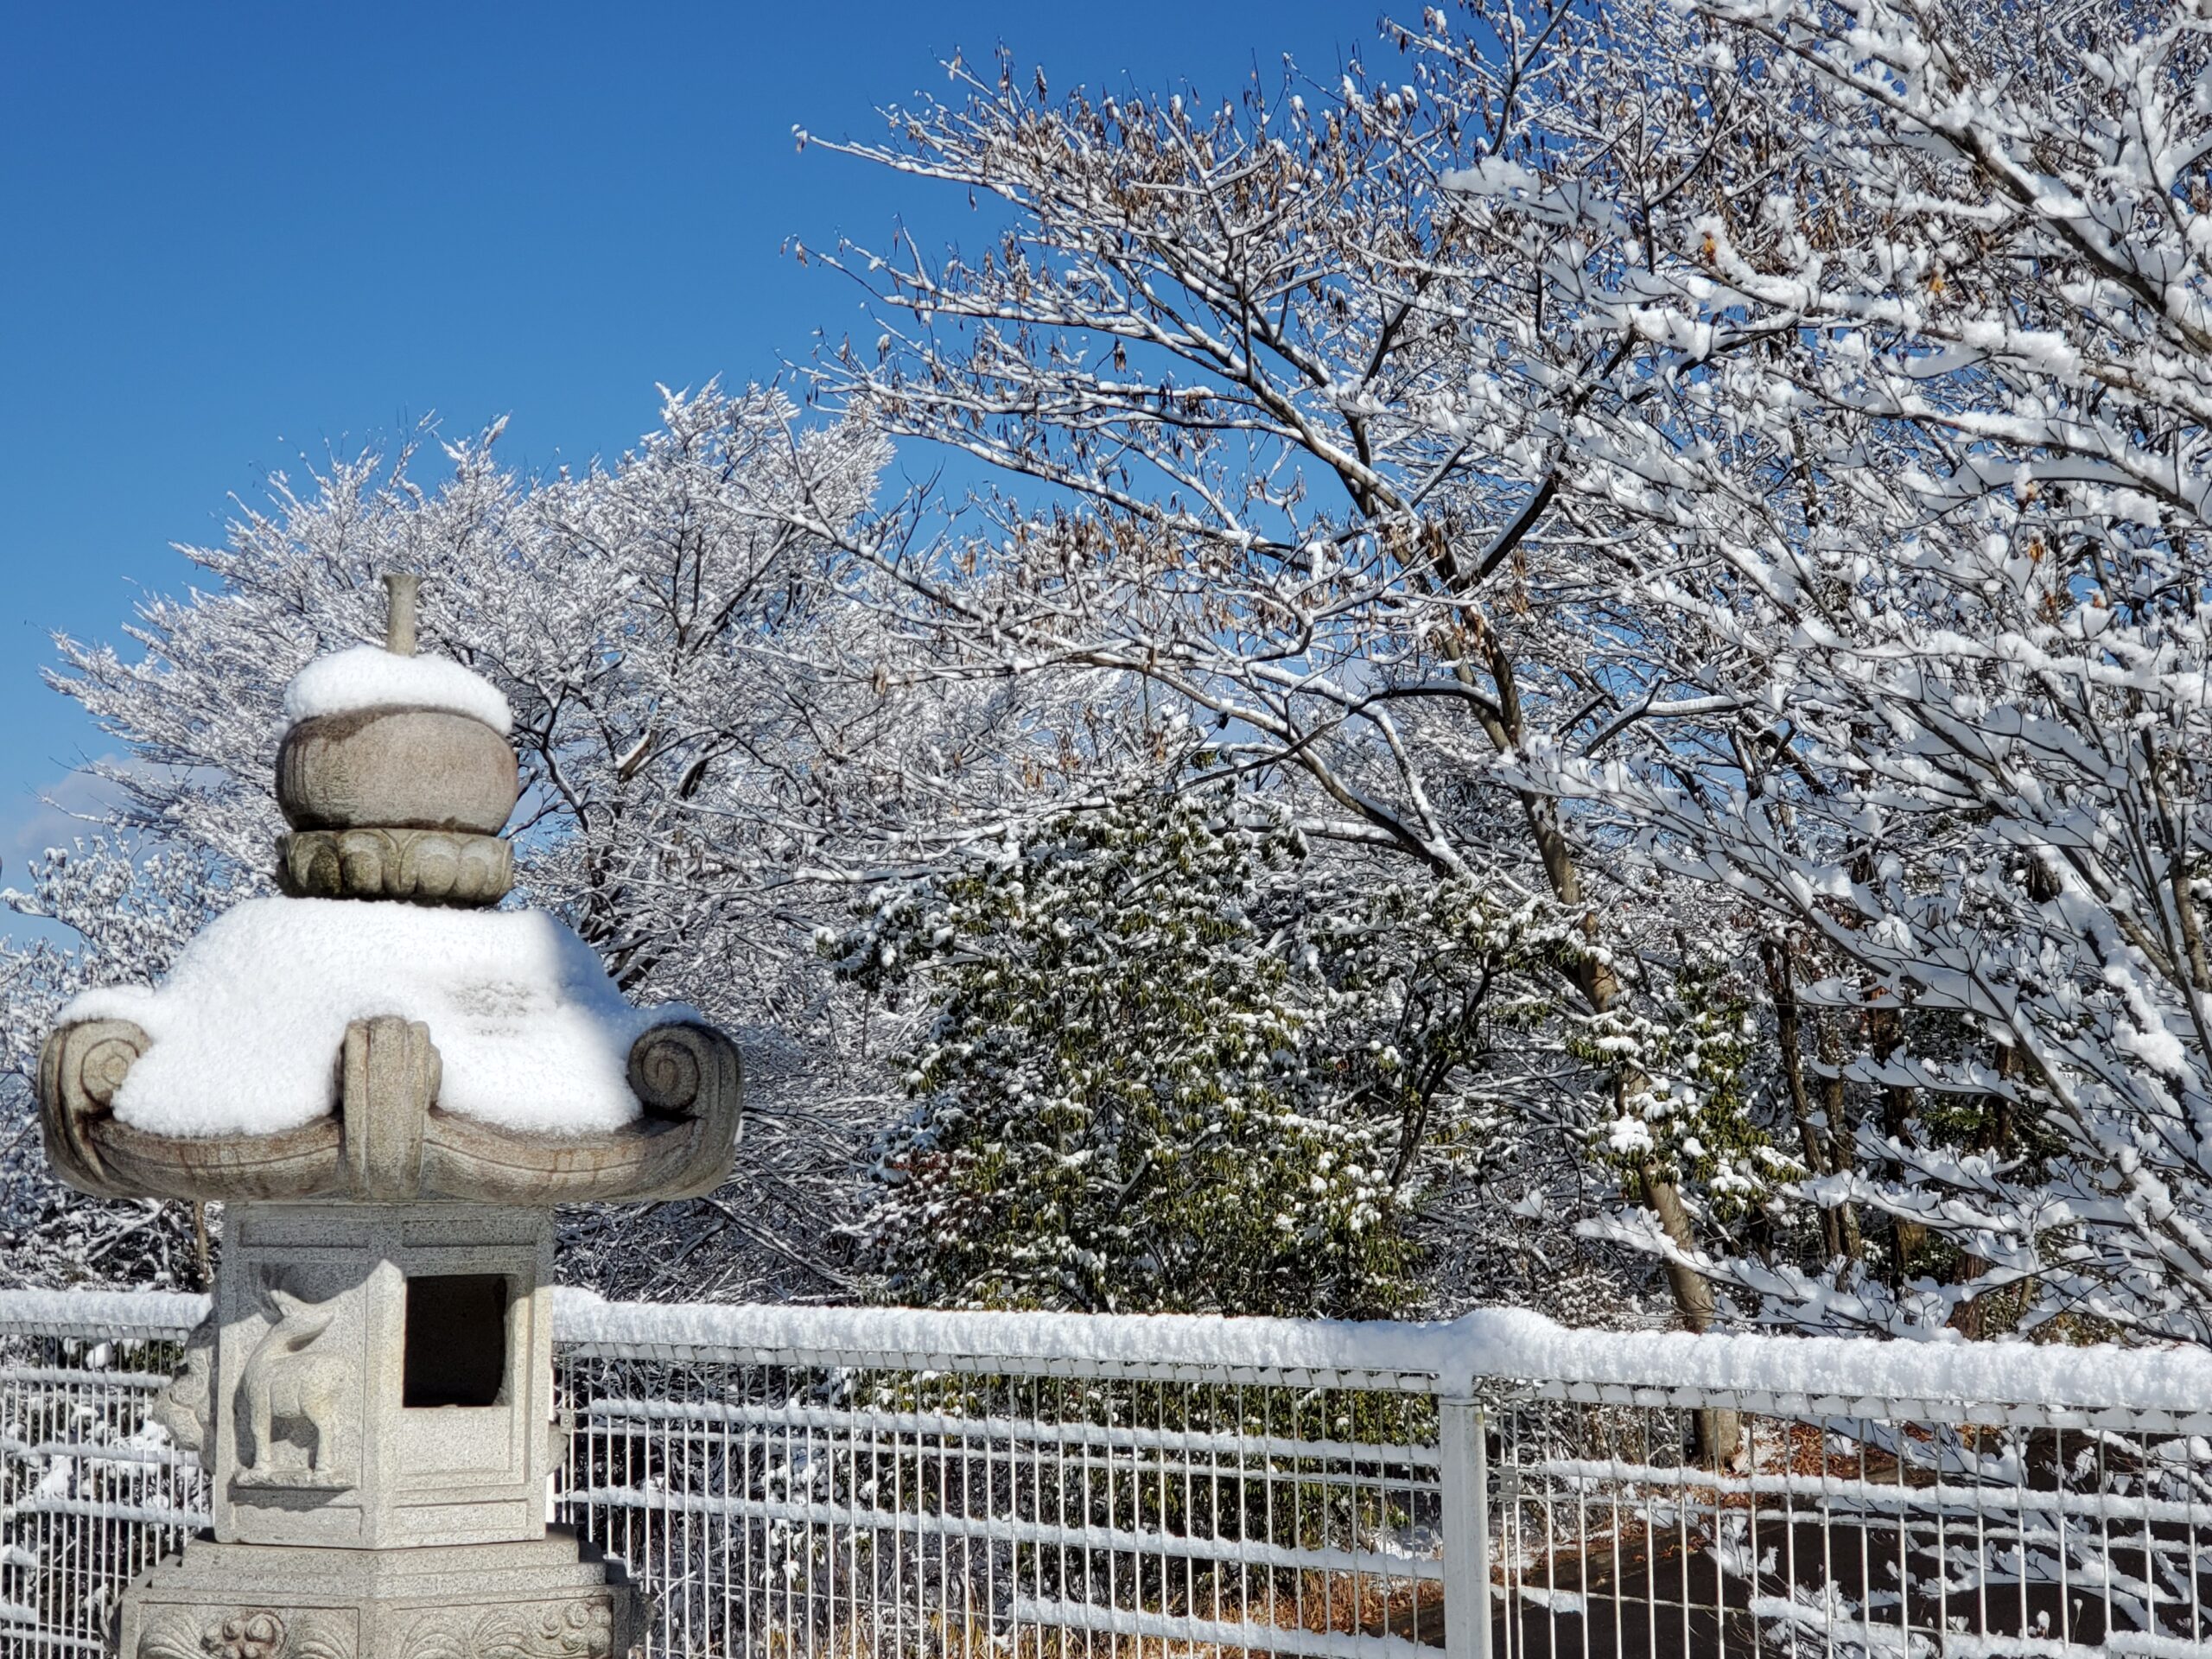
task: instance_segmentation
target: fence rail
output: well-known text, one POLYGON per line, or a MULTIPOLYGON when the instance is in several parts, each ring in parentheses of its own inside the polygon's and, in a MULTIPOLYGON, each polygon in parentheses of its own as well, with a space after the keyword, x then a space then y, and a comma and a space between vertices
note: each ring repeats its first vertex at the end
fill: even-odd
MULTIPOLYGON (((566 1294, 556 1303, 556 1370, 569 1436, 555 1513, 624 1560, 655 1600, 652 1655, 1154 1659, 1230 1653, 1345 1659, 1553 1659, 1553 1656, 2195 1654, 2212 1645, 2212 1355, 2180 1352, 1576 1332, 1507 1313, 1432 1325, 618 1305, 566 1294)), ((99 1652, 122 1585, 207 1522, 203 1478, 146 1414, 202 1302, 187 1296, 0 1294, 0 1652, 43 1656, 99 1652)))

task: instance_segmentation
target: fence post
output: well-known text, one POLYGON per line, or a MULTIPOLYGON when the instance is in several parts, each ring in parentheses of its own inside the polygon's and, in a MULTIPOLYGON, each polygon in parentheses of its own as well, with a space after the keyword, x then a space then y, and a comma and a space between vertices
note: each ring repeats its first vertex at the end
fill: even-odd
POLYGON ((1443 1398, 1439 1400, 1439 1419, 1446 1659, 1489 1659, 1491 1625, 1486 1412, 1471 1398, 1443 1398))

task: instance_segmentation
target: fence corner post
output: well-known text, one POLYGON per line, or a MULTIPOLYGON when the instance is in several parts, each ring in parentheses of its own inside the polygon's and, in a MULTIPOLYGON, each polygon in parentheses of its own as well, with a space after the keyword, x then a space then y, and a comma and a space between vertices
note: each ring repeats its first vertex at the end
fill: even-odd
POLYGON ((1439 1418, 1446 1659, 1490 1659, 1491 1623, 1486 1410, 1471 1398, 1440 1398, 1439 1418))

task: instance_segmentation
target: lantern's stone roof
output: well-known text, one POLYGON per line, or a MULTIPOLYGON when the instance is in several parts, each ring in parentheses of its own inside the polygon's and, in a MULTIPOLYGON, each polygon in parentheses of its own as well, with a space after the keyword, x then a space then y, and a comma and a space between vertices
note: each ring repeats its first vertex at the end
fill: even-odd
POLYGON ((127 1020, 151 1039, 115 1091, 111 1109, 119 1122, 151 1134, 182 1137, 274 1134, 311 1122, 334 1109, 339 1084, 334 1063, 351 1022, 391 1014, 428 1027, 443 1065, 436 1100, 441 1110, 505 1130, 561 1136, 613 1130, 639 1117, 640 1106, 626 1077, 632 1044, 650 1028, 700 1019, 680 1004, 635 1010, 607 976, 595 954, 564 925, 543 912, 450 910, 334 899, 268 898, 247 901, 215 920, 186 948, 159 988, 121 986, 85 992, 62 1010, 60 1022, 127 1020))
POLYGON ((741 1128, 742 1069, 736 1046, 686 1007, 632 1008, 589 948, 556 919, 539 912, 492 911, 512 882, 512 848, 501 832, 520 788, 507 704, 496 689, 454 662, 415 656, 416 578, 391 573, 386 650, 364 646, 311 663, 288 688, 276 794, 292 830, 277 847, 281 898, 249 900, 207 925, 183 951, 162 985, 90 990, 69 1002, 41 1049, 38 1089, 42 1139, 54 1169, 79 1190, 107 1196, 281 1202, 316 1199, 520 1205, 700 1196, 725 1180, 741 1128))
POLYGON ((512 713, 505 696, 490 683, 457 662, 434 656, 402 655, 376 645, 362 645, 319 658, 308 664, 286 687, 282 709, 288 723, 389 709, 426 709, 464 715, 486 724, 504 737, 512 730, 512 713))

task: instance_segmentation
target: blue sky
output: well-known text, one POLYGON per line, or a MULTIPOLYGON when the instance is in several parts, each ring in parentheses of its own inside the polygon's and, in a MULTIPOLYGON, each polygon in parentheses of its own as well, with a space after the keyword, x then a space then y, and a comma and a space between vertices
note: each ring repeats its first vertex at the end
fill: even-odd
POLYGON ((874 132, 875 107, 944 84, 943 59, 1007 45, 1058 86, 1183 83, 1221 92, 1293 53, 1303 71, 1330 80, 1344 55, 1372 52, 1376 9, 1367 0, 1122 0, 1100 7, 819 2, 775 5, 16 6, 0 35, 0 885, 70 826, 38 797, 73 798, 70 768, 110 743, 38 679, 51 630, 116 639, 139 592, 181 589, 191 571, 168 544, 218 541, 229 494, 253 494, 265 472, 391 436, 432 411, 457 431, 509 415, 508 460, 530 467, 620 450, 652 421, 655 386, 763 377, 855 318, 855 293, 840 279, 783 256, 785 238, 878 238, 897 215, 940 242, 965 234, 966 205, 791 141, 795 123, 828 137, 874 132))

